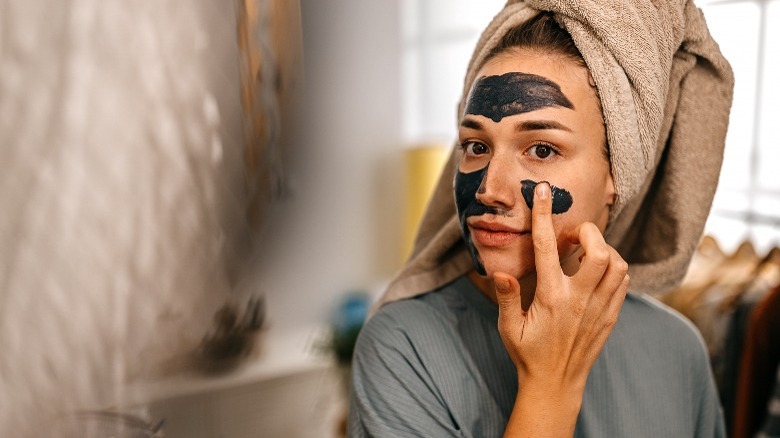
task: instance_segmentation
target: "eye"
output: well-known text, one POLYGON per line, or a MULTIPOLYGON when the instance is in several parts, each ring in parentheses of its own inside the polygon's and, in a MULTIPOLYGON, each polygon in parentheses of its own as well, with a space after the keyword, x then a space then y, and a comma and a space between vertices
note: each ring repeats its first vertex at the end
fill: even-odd
POLYGON ((487 146, 481 143, 477 142, 466 142, 462 144, 464 151, 467 155, 476 156, 485 154, 489 152, 489 150, 487 146))
POLYGON ((540 143, 533 146, 529 149, 529 153, 533 156, 540 159, 547 159, 552 156, 557 155, 557 151, 550 145, 542 143, 540 143))

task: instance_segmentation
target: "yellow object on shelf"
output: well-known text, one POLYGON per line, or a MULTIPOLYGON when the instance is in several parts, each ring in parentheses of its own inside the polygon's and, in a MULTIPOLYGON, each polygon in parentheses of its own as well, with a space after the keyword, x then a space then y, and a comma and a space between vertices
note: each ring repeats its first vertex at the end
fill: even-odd
POLYGON ((423 144, 405 150, 404 157, 405 183, 405 210, 404 235, 402 253, 402 260, 406 260, 410 255, 413 247, 413 243, 423 214, 449 154, 449 148, 438 144, 423 144))

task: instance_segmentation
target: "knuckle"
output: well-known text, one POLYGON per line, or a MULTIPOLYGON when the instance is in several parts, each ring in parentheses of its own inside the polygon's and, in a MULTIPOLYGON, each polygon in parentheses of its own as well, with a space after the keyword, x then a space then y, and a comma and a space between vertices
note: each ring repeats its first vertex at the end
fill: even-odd
POLYGON ((628 267, 629 269, 628 263, 621 259, 615 263, 615 268, 618 275, 622 277, 627 278, 628 267))
POLYGON ((557 243, 554 237, 550 236, 544 236, 542 237, 537 237, 534 241, 534 249, 541 254, 546 255, 554 253, 557 249, 557 243))
POLYGON ((534 199, 534 205, 532 210, 532 214, 538 218, 543 218, 551 215, 552 208, 551 201, 546 200, 534 199))
POLYGON ((565 299, 557 294, 552 294, 552 296, 545 298, 544 303, 547 307, 553 311, 555 311, 558 309, 565 308, 566 304, 567 304, 565 299))
POLYGON ((608 266, 610 261, 610 256, 609 251, 603 248, 599 248, 593 250, 591 254, 591 259, 594 264, 600 268, 604 268, 608 266))

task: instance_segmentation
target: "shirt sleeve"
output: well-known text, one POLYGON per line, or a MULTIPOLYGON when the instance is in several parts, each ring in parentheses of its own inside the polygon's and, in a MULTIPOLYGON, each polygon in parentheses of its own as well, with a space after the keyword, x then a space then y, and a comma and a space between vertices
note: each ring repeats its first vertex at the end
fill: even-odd
POLYGON ((380 312, 370 319, 362 330, 356 345, 352 366, 352 383, 348 429, 348 437, 418 437, 422 436, 449 437, 466 437, 454 422, 444 399, 415 346, 405 327, 391 315, 380 312))
POLYGON ((727 438, 724 414, 717 391, 714 378, 709 363, 709 357, 702 341, 701 343, 701 352, 692 358, 699 368, 694 374, 699 376, 698 418, 696 424, 696 432, 695 436, 698 438, 727 438))

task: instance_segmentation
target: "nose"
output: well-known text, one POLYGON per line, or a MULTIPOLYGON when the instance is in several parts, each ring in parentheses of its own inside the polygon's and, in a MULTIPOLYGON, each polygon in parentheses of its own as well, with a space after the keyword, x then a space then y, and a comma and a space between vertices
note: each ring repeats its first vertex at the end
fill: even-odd
POLYGON ((476 198, 480 203, 488 206, 506 209, 511 209, 515 204, 520 188, 520 178, 517 178, 516 169, 513 169, 512 165, 505 160, 494 157, 490 162, 480 185, 477 191, 476 198))

